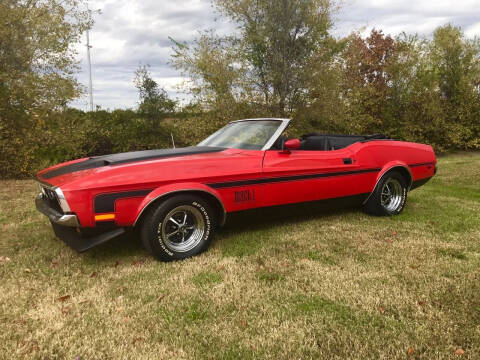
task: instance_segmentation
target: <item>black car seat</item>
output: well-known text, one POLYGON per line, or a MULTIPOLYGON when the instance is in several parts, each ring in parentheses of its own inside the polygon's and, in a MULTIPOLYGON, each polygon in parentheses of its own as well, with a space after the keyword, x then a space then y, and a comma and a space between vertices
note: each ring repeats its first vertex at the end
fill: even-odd
POLYGON ((331 149, 331 146, 328 137, 324 136, 310 136, 305 138, 305 139, 301 141, 301 149, 304 150, 317 150, 326 151, 331 149))

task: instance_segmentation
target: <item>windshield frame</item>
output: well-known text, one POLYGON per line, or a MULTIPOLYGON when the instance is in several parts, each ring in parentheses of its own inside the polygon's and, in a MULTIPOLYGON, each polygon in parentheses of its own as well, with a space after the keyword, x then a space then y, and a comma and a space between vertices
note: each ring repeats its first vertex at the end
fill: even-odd
POLYGON ((276 121, 280 122, 279 126, 275 131, 270 138, 260 150, 254 150, 257 151, 262 151, 269 150, 273 145, 277 139, 278 139, 288 126, 290 122, 290 119, 280 118, 254 118, 250 119, 244 119, 232 121, 223 127, 219 129, 200 142, 197 146, 210 146, 202 144, 210 139, 218 131, 231 124, 239 122, 257 121, 276 121))

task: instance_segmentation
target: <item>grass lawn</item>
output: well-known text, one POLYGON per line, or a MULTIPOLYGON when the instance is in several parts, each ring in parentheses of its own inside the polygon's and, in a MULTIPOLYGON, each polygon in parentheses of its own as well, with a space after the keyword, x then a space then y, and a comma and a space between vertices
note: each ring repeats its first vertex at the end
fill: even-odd
POLYGON ((160 263, 151 258, 134 237, 123 237, 79 255, 55 238, 47 218, 34 209, 34 197, 38 190, 34 181, 4 181, 0 183, 0 359, 255 359, 259 358, 276 359, 405 359, 480 359, 480 153, 441 157, 437 176, 424 186, 411 192, 403 214, 390 218, 371 217, 356 209, 333 209, 321 211, 314 206, 273 215, 273 210, 235 216, 217 235, 209 251, 197 257, 180 262, 160 263))

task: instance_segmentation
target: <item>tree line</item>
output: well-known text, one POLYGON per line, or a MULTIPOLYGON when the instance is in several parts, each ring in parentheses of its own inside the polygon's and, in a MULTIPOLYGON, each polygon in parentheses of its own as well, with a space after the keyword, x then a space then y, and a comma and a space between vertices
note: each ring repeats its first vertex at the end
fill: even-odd
POLYGON ((191 97, 190 104, 181 104, 169 98, 166 92, 151 76, 147 67, 141 66, 134 72, 134 82, 139 94, 139 105, 137 109, 87 112, 69 108, 67 103, 81 94, 82 89, 75 79, 76 63, 72 46, 92 23, 91 12, 81 10, 83 2, 75 0, 4 0, 0 5, 0 163, 1 178, 30 176, 38 169, 56 162, 92 155, 171 146, 172 135, 177 146, 195 144, 211 132, 233 119, 252 117, 289 117, 294 119, 288 135, 295 136, 313 131, 353 134, 382 133, 393 138, 431 144, 437 152, 480 149, 480 40, 466 37, 461 28, 448 24, 438 27, 429 38, 405 33, 393 37, 375 29, 366 36, 356 32, 341 38, 332 35, 334 2, 326 0, 213 0, 218 12, 238 26, 233 34, 221 36, 212 30, 201 33, 195 41, 186 44, 172 39, 172 66, 191 80, 184 89, 191 97))

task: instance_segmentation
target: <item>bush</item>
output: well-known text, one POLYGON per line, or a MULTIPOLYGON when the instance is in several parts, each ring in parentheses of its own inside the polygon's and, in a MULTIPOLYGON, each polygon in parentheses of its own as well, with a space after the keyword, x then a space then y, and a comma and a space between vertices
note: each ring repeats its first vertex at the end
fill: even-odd
POLYGON ((62 112, 56 112, 37 122, 29 128, 17 129, 6 129, 0 141, 0 165, 2 169, 0 178, 21 178, 32 177, 38 170, 54 164, 78 158, 121 152, 170 147, 171 143, 171 134, 174 128, 167 120, 149 121, 138 116, 136 112, 130 110, 100 111, 89 113, 74 109, 68 109, 62 112))

